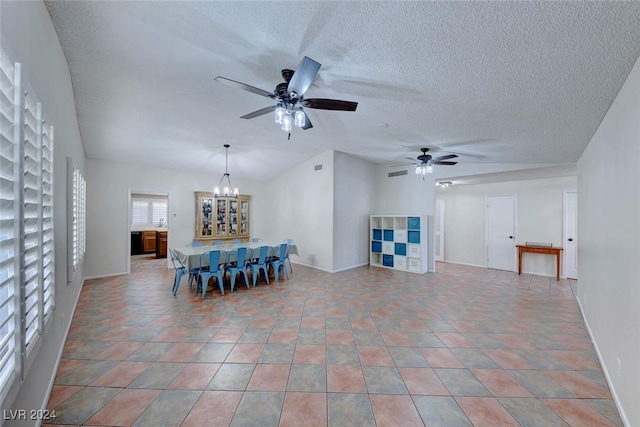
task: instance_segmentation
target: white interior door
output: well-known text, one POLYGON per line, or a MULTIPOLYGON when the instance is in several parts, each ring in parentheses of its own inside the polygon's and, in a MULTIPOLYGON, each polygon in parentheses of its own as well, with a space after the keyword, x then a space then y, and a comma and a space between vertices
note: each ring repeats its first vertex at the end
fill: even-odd
POLYGON ((445 203, 443 199, 436 199, 435 204, 434 226, 435 246, 434 253, 436 261, 444 261, 444 209, 445 203))
POLYGON ((486 235, 487 257, 487 267, 490 268, 511 271, 515 271, 515 258, 516 260, 515 247, 516 213, 516 195, 501 195, 497 196, 488 196, 486 207, 486 235))
POLYGON ((563 259, 563 267, 564 273, 562 277, 578 279, 577 242, 577 190, 564 191, 564 199, 563 208, 564 212, 563 227, 564 232, 563 259))

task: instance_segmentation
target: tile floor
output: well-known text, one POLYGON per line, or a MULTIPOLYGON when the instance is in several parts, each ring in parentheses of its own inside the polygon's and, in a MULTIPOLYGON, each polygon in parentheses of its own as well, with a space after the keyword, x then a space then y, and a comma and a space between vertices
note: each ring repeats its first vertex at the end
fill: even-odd
POLYGON ((85 281, 47 408, 56 411, 55 425, 128 426, 351 426, 622 426, 621 422, 574 297, 576 282, 440 263, 435 274, 418 275, 365 266, 334 275, 295 265, 292 279, 221 295, 216 286, 203 301, 190 290, 185 278, 176 297, 170 295, 174 271, 165 269, 166 261, 144 255, 133 257, 131 275, 85 281))

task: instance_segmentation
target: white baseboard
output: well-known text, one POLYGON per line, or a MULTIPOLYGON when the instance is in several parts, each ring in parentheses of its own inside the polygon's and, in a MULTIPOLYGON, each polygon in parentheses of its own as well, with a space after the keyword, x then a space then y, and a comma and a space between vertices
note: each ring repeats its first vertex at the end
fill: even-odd
POLYGON ((623 407, 621 405, 615 389, 615 387, 611 379, 611 377, 604 362, 600 351, 597 343, 595 340, 584 312, 580 299, 576 297, 577 302, 580 309, 583 320, 592 343, 595 349, 598 359, 603 371, 606 380, 612 395, 612 397, 621 418, 624 426, 627 427, 631 425, 629 422, 623 407))
POLYGON ((332 273, 336 273, 345 271, 360 267, 364 266, 369 265, 369 264, 368 260, 367 262, 355 265, 348 267, 343 268, 332 271, 332 273))
MULTIPOLYGON (((68 322, 58 354, 56 360, 55 366, 47 388, 47 392, 45 396, 45 401, 42 402, 41 407, 43 410, 47 409, 47 405, 52 391, 59 366, 64 350, 68 337, 69 332, 77 306, 85 281, 85 279, 83 279, 81 284, 71 311, 68 318, 68 322)), ((42 424, 42 420, 39 420, 37 425, 38 427, 42 424)))
POLYGON ((87 280, 105 278, 119 276, 130 274, 131 273, 124 272, 120 272, 122 273, 111 273, 107 274, 90 276, 86 276, 83 281, 83 285, 84 284, 84 280, 87 280))
POLYGON ((439 262, 453 264, 468 266, 472 267, 487 268, 486 265, 479 265, 470 263, 466 263, 453 261, 446 260, 444 261, 437 261, 439 262))
POLYGON ((321 271, 329 273, 336 273, 345 271, 363 266, 369 265, 369 262, 367 262, 335 270, 332 270, 312 265, 299 262, 292 262, 292 264, 300 265, 321 271))

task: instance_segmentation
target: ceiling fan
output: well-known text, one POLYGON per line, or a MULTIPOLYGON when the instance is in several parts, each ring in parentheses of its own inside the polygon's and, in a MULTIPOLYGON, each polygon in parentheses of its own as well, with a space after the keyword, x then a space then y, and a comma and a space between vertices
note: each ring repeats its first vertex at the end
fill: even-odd
POLYGON ((309 118, 303 108, 346 111, 355 111, 359 103, 333 99, 313 98, 305 99, 304 94, 313 82, 321 64, 305 56, 300 63, 295 71, 285 68, 281 72, 284 82, 277 85, 272 93, 225 77, 217 76, 214 80, 249 92, 276 100, 276 105, 269 106, 240 117, 246 119, 251 119, 275 111, 275 122, 281 125, 283 131, 290 132, 292 124, 305 130, 313 127, 309 118))
POLYGON ((459 157, 455 154, 450 154, 442 156, 437 157, 433 157, 426 153, 431 149, 423 147, 421 148, 422 154, 415 159, 408 157, 404 157, 407 159, 413 161, 416 166, 415 172, 416 174, 425 175, 433 172, 433 165, 454 165, 458 162, 448 161, 447 160, 459 157), (416 163, 416 159, 418 160, 416 163))

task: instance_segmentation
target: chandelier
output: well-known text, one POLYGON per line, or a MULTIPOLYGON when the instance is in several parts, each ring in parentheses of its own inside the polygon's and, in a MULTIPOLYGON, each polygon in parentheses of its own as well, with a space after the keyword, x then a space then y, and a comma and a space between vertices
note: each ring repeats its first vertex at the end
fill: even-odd
POLYGON ((230 181, 230 175, 228 172, 228 148, 231 146, 228 144, 224 144, 225 150, 225 172, 222 176, 218 185, 214 189, 214 197, 239 197, 239 188, 233 188, 230 181), (220 187, 225 179, 226 177, 226 184, 222 189, 222 195, 221 192, 220 187))
POLYGON ((304 112, 302 106, 294 106, 294 104, 290 102, 279 102, 275 109, 275 122, 280 125, 283 131, 288 132, 292 130, 292 124, 301 128, 305 126, 306 121, 306 117, 304 112))

